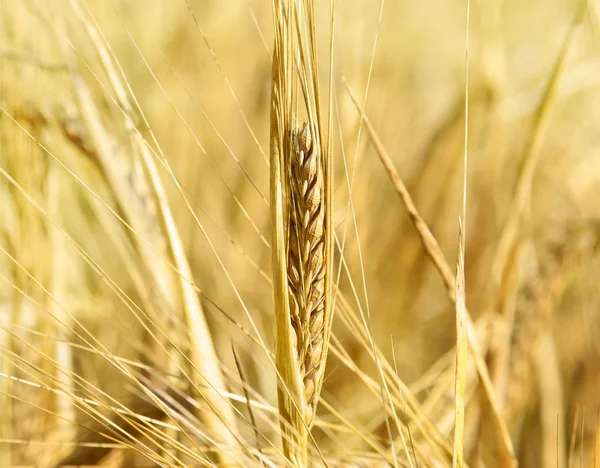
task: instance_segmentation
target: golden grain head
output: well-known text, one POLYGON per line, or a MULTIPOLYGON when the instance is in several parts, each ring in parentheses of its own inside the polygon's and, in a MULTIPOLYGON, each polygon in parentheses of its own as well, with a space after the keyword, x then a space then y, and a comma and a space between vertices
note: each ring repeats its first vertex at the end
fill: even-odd
POLYGON ((292 148, 290 153, 289 168, 290 178, 289 182, 288 269, 288 278, 291 322, 296 336, 299 368, 303 382, 306 400, 305 420, 309 426, 313 422, 318 397, 317 392, 323 377, 323 349, 325 333, 325 264, 324 260, 325 248, 324 226, 325 216, 323 198, 323 176, 321 154, 312 142, 310 127, 307 122, 300 131, 293 131, 291 137, 292 148))

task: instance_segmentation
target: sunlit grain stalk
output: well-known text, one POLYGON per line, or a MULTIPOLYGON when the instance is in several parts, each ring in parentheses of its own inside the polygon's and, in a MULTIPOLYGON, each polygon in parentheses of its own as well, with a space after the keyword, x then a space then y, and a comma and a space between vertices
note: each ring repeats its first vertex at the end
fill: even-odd
POLYGON ((270 162, 274 300, 276 328, 276 365, 279 376, 278 395, 284 454, 294 466, 308 466, 308 432, 315 418, 317 402, 322 384, 330 332, 332 300, 331 293, 333 232, 332 228, 332 168, 330 142, 324 143, 321 113, 316 54, 314 7, 311 1, 285 1, 275 0, 273 5, 275 30, 272 75, 271 128, 270 162), (298 124, 299 107, 305 109, 308 121, 300 128, 298 124), (299 102, 297 91, 300 87, 303 102, 299 102))
MULTIPOLYGON (((222 396, 226 386, 199 298, 191 281, 192 274, 158 169, 149 147, 136 127, 137 113, 144 118, 140 108, 134 108, 135 97, 127 92, 129 88, 121 77, 118 65, 113 59, 101 35, 82 7, 81 1, 71 0, 70 5, 88 34, 108 77, 116 97, 116 102, 123 111, 123 124, 129 136, 131 155, 114 143, 113 139, 104 127, 90 92, 85 83, 78 74, 73 76, 74 87, 80 111, 106 178, 135 233, 143 260, 158 287, 160 302, 167 311, 182 310, 190 338, 190 363, 193 370, 191 383, 198 394, 209 406, 211 410, 198 412, 198 416, 210 429, 216 440, 224 448, 216 451, 215 458, 221 465, 234 466, 238 463, 239 440, 237 434, 237 425, 233 409, 222 396), (173 272, 169 264, 171 258, 177 270, 173 272), (156 261, 156 254, 167 261, 156 261)), ((68 63, 73 63, 75 58, 62 34, 54 30, 60 48, 68 63)), ((176 360, 173 367, 181 372, 183 362, 179 362, 178 353, 173 353, 176 360)))

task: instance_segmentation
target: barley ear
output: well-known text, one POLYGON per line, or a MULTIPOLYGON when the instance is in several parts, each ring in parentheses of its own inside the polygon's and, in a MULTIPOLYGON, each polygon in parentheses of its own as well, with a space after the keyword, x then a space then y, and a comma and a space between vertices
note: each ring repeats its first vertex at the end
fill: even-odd
POLYGON ((323 379, 324 364, 325 320, 325 211, 323 191, 323 176, 322 159, 319 148, 314 145, 309 125, 307 122, 301 130, 290 132, 291 147, 289 152, 288 171, 289 188, 287 198, 289 209, 287 220, 288 243, 287 260, 290 317, 296 340, 296 348, 300 375, 302 379, 305 399, 304 417, 306 424, 310 427, 314 420, 318 397, 318 391, 323 379))
POLYGON ((298 368, 295 337, 290 321, 290 310, 288 296, 286 239, 285 235, 284 220, 285 201, 283 186, 281 156, 283 149, 280 127, 273 115, 277 111, 273 108, 271 126, 270 171, 271 185, 270 193, 271 201, 272 236, 273 285, 276 337, 276 366, 281 381, 278 387, 279 412, 282 419, 281 424, 284 454, 295 466, 307 466, 307 428, 303 422, 302 411, 305 405, 305 400, 298 368))
POLYGON ((270 168, 274 302, 276 329, 276 363, 279 379, 278 394, 284 454, 296 466, 307 466, 308 432, 314 421, 324 372, 331 326, 332 221, 332 170, 330 142, 324 145, 317 72, 313 6, 311 2, 274 0, 275 32, 272 75, 270 168), (298 126, 298 110, 301 106, 305 109, 308 122, 298 126), (302 96, 303 101, 298 103, 297 96, 302 96))

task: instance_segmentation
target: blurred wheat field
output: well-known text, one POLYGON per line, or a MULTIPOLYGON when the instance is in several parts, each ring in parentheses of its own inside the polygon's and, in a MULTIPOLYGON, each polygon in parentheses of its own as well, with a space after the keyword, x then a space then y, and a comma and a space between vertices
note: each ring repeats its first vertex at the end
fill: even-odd
POLYGON ((595 1, 470 1, 458 1, 162 0, 0 0, 0 466, 304 466, 288 458, 278 396, 282 376, 275 365, 276 339, 270 201, 270 151, 273 65, 279 6, 315 12, 318 78, 324 110, 331 98, 333 172, 333 322, 323 386, 308 441, 308 466, 456 467, 458 445, 469 467, 600 467, 600 7, 595 1), (469 131, 465 219, 463 210, 465 129, 469 131), (465 405, 464 436, 455 421, 462 398, 465 405), (465 277, 466 309, 462 307, 458 274, 465 277), (333 37, 332 90, 329 96, 330 41, 333 37), (461 362, 461 335, 471 344, 461 362), (459 217, 466 222, 459 240, 459 217), (458 246, 465 245, 463 267, 458 246))

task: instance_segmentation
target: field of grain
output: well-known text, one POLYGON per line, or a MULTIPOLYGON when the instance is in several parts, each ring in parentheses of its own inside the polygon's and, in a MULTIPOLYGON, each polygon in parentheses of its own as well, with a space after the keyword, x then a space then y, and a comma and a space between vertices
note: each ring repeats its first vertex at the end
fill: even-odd
POLYGON ((463 467, 600 468, 600 4, 595 0, 134 0, 0 0, 0 466, 188 467, 193 466, 463 467))

